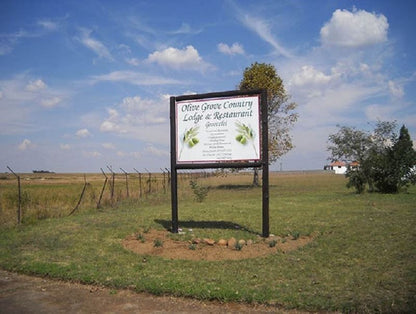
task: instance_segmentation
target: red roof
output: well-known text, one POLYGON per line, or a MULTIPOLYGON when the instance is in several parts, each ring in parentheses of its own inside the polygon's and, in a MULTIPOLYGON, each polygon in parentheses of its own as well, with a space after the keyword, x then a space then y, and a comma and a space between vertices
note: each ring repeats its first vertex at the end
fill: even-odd
POLYGON ((348 165, 354 167, 358 167, 359 165, 360 164, 356 161, 350 162, 352 163, 348 163, 341 161, 335 161, 331 163, 330 166, 335 167, 339 167, 344 166, 346 167, 348 165))
POLYGON ((336 161, 332 163, 331 162, 330 166, 346 166, 346 163, 341 161, 336 161))

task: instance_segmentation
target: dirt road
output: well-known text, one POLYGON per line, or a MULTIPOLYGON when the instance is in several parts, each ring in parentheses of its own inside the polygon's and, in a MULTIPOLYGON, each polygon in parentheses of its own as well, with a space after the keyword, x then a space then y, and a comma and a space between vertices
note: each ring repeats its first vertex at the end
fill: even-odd
POLYGON ((200 301, 191 299, 166 296, 159 296, 123 290, 113 290, 94 286, 84 285, 16 274, 0 270, 0 313, 272 313, 304 313, 296 311, 286 311, 272 307, 248 305, 247 304, 231 303, 222 304, 218 302, 200 301))

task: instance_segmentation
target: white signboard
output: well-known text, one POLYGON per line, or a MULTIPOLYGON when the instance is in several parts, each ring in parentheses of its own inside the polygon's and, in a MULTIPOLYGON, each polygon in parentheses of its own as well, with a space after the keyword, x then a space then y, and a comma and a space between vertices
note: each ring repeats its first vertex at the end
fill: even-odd
POLYGON ((176 141, 177 163, 200 163, 219 162, 242 161, 258 161, 261 159, 260 152, 261 137, 260 130, 260 95, 252 96, 236 96, 224 98, 215 98, 181 101, 176 101, 176 141))

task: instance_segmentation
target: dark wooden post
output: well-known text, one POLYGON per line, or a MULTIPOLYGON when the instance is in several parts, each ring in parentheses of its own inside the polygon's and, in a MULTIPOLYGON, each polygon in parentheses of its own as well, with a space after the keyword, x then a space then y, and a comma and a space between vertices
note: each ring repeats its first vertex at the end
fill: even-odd
POLYGON ((151 194, 151 172, 149 172, 145 167, 146 172, 148 172, 148 194, 151 194))
POLYGON ((133 168, 134 169, 137 174, 138 172, 139 180, 139 198, 143 197, 142 196, 142 185, 141 174, 137 169, 133 168))
POLYGON ((160 168, 163 174, 163 188, 165 195, 166 193, 166 175, 165 171, 161 168, 160 168))
POLYGON ((262 169, 262 233, 263 237, 269 237, 269 169, 268 146, 268 116, 267 91, 263 90, 261 94, 261 103, 262 125, 262 164, 263 162, 262 169))
POLYGON ((16 176, 18 184, 18 202, 17 217, 17 221, 18 225, 20 225, 22 221, 22 216, 21 199, 21 189, 20 176, 15 173, 8 165, 7 167, 11 172, 12 174, 16 176))
POLYGON ((102 168, 100 168, 101 171, 105 177, 105 179, 102 190, 101 191, 98 202, 97 203, 97 209, 101 208, 100 207, 100 205, 102 198, 106 185, 106 184, 108 180, 108 178, 102 168))
POLYGON ((121 171, 125 174, 126 184, 126 195, 128 199, 129 197, 129 193, 128 178, 128 174, 124 169, 120 168, 121 171))
POLYGON ((178 210, 177 187, 177 179, 176 156, 176 132, 175 109, 175 101, 176 103, 175 97, 170 97, 170 136, 171 144, 170 142, 171 152, 171 200, 172 222, 172 233, 178 233, 178 210))
POLYGON ((86 188, 88 184, 86 180, 86 176, 84 173, 84 184, 79 200, 77 204, 74 208, 70 213, 69 216, 73 214, 78 208, 81 202, 85 192, 86 188))
POLYGON ((112 183, 110 184, 111 186, 111 203, 113 204, 114 193, 115 187, 115 174, 112 169, 112 167, 107 166, 107 167, 111 173, 112 175, 112 183))
POLYGON ((170 172, 168 168, 165 168, 166 172, 167 170, 168 180, 168 184, 170 184, 170 179, 171 181, 170 176, 170 172))

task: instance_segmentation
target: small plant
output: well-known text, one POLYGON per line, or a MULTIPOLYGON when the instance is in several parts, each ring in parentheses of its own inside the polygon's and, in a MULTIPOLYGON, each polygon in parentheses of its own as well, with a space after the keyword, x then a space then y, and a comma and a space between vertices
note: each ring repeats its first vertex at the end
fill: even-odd
POLYGON ((136 239, 140 241, 142 243, 146 242, 145 241, 145 238, 143 234, 139 233, 138 235, 137 233, 136 239))
POLYGON ((160 239, 155 239, 153 243, 154 247, 163 247, 163 241, 160 239))
POLYGON ((269 247, 271 247, 271 248, 276 246, 277 242, 276 240, 271 240, 269 243, 269 247))
POLYGON ((208 187, 204 187, 199 185, 196 180, 190 180, 190 185, 193 192, 195 196, 196 201, 201 202, 203 202, 206 197, 208 193, 209 189, 208 187))
POLYGON ((196 244, 192 243, 187 247, 191 250, 196 250, 196 244))
POLYGON ((300 236, 300 232, 296 231, 292 231, 291 234, 293 240, 297 240, 300 236))
POLYGON ((241 251, 243 247, 243 245, 241 243, 237 242, 236 243, 234 247, 237 251, 241 251))

